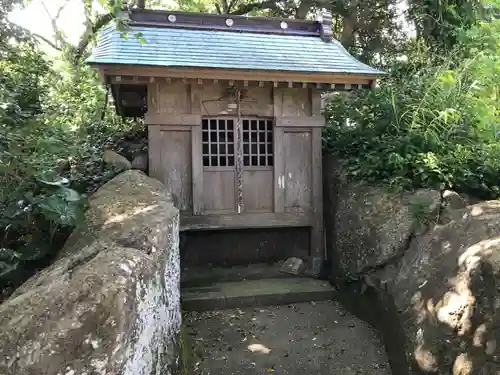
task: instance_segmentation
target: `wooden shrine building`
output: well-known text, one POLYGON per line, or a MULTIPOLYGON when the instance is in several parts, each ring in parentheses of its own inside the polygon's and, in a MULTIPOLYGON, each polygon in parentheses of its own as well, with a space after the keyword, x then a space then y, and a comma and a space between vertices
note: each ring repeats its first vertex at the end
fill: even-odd
POLYGON ((380 72, 356 60, 332 37, 331 16, 324 14, 316 21, 188 13, 139 9, 131 9, 126 12, 129 26, 127 39, 114 26, 102 32, 88 62, 99 69, 103 81, 111 87, 118 113, 127 116, 144 116, 149 135, 149 174, 163 182, 171 192, 181 213, 181 229, 186 230, 230 230, 276 228, 305 228, 308 232, 306 253, 312 269, 317 272, 323 260, 322 167, 322 128, 325 122, 322 112, 321 91, 371 88, 380 72))

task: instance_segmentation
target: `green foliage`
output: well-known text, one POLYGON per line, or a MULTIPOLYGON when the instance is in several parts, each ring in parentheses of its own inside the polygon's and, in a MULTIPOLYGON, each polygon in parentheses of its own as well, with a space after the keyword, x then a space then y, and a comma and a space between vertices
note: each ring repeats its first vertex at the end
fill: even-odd
POLYGON ((500 128, 498 100, 500 96, 500 21, 481 22, 469 31, 459 35, 460 42, 449 57, 421 55, 430 51, 416 45, 406 61, 395 62, 391 70, 378 89, 368 92, 335 95, 329 105, 328 115, 331 120, 325 134, 327 147, 342 159, 351 175, 371 181, 382 182, 399 187, 447 187, 482 197, 500 197, 500 146, 498 136, 500 128))
POLYGON ((0 69, 3 73, 0 79, 0 247, 0 289, 19 279, 29 267, 38 265, 41 260, 51 253, 53 242, 59 238, 58 228, 72 228, 81 214, 82 198, 77 192, 59 184, 55 185, 48 182, 57 177, 56 169, 61 161, 70 157, 74 153, 73 141, 74 137, 59 125, 48 125, 43 119, 43 103, 48 97, 49 86, 45 78, 51 71, 51 67, 29 42, 16 46, 10 45, 1 52, 0 69))
POLYGON ((449 50, 457 43, 459 34, 461 30, 468 29, 475 24, 484 11, 484 1, 480 0, 448 0, 444 1, 438 0, 410 0, 410 15, 415 24, 416 29, 420 37, 439 48, 449 50))
POLYGON ((50 65, 32 43, 24 42, 20 44, 11 44, 0 52, 0 141, 0 289, 11 288, 21 282, 35 270, 48 264, 72 229, 80 220, 86 200, 86 196, 115 175, 116 171, 104 165, 101 158, 102 149, 108 144, 112 144, 120 134, 132 128, 134 124, 117 118, 112 108, 106 106, 106 91, 101 86, 96 73, 83 64, 74 65, 63 61, 55 61, 50 65))

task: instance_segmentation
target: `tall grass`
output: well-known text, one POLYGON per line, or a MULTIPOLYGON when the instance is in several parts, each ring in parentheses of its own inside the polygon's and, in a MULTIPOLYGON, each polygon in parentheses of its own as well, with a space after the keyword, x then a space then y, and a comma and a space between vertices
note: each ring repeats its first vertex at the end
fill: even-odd
POLYGON ((396 62, 378 89, 372 91, 333 95, 327 110, 329 121, 325 134, 325 146, 332 152, 336 153, 352 176, 370 181, 386 183, 400 188, 427 186, 448 187, 483 197, 498 197, 500 193, 500 148, 498 142, 500 123, 500 24, 497 19, 479 24, 461 36, 461 42, 449 56, 432 56, 426 60, 421 57, 422 51, 419 47, 411 51, 407 62, 396 62))

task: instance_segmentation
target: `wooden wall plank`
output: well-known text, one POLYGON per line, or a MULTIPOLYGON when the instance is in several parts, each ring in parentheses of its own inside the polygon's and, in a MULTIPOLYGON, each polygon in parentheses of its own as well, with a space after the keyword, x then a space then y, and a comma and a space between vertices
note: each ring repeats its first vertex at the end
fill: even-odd
POLYGON ((150 175, 163 183, 168 191, 171 192, 174 203, 180 211, 190 211, 192 207, 192 183, 191 160, 191 131, 164 131, 165 128, 152 126, 150 128, 150 146, 149 150, 150 168, 150 175))
POLYGON ((161 127, 153 126, 148 126, 148 142, 149 174, 150 176, 157 179, 161 181, 163 180, 163 172, 161 162, 162 145, 161 142, 161 127))
MULTIPOLYGON (((226 115, 237 116, 237 107, 235 103, 235 98, 232 98, 227 94, 231 91, 221 83, 203 86, 201 97, 201 113, 205 116, 222 116, 226 115)), ((242 116, 252 116, 273 117, 272 87, 248 87, 243 90, 243 94, 240 107, 242 116)))
POLYGON ((203 193, 204 213, 208 214, 213 213, 236 213, 236 203, 235 199, 236 195, 235 186, 235 170, 221 170, 219 171, 203 171, 203 180, 204 186, 203 193))
POLYGON ((243 175, 243 184, 245 204, 244 209, 245 213, 264 212, 272 212, 273 206, 273 170, 244 170, 243 175))
POLYGON ((204 86, 198 85, 190 85, 191 100, 190 103, 190 114, 195 115, 199 115, 201 118, 202 110, 202 106, 201 99, 202 93, 204 89, 204 86))
POLYGON ((311 116, 323 116, 322 113, 322 100, 321 91, 316 89, 309 89, 310 94, 311 106, 311 116))
POLYGON ((178 115, 189 114, 191 98, 187 85, 181 81, 179 82, 174 82, 170 84, 165 82, 158 85, 157 102, 157 113, 161 113, 172 116, 173 115, 178 115))
POLYGON ((310 116, 311 112, 311 103, 308 90, 300 88, 284 88, 283 91, 282 107, 281 114, 283 116, 299 116, 301 117, 310 116))
POLYGON ((297 212, 312 210, 312 165, 311 154, 312 150, 311 143, 312 136, 310 131, 306 132, 285 132, 282 139, 284 151, 285 169, 285 187, 284 192, 285 208, 285 212, 297 212))

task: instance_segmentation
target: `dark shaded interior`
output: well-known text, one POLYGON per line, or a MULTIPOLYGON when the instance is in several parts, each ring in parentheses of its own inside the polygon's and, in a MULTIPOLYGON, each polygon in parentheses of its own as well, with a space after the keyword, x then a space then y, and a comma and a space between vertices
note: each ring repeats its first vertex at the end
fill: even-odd
POLYGON ((181 232, 181 267, 194 267, 211 265, 223 267, 242 266, 254 263, 272 263, 292 257, 308 258, 310 246, 310 228, 304 228, 245 229, 237 230, 189 231, 181 232))
POLYGON ((147 110, 147 85, 133 84, 111 84, 111 91, 114 101, 117 114, 123 117, 140 118, 146 114, 147 110))

